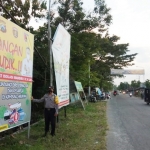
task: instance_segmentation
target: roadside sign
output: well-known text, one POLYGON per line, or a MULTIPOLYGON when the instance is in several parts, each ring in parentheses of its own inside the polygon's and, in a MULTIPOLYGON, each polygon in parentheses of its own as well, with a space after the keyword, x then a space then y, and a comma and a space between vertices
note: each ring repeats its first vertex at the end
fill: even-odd
POLYGON ((30 101, 32 90, 32 86, 33 54, 34 40, 34 36, 30 33, 13 23, 0 16, 0 132, 4 131, 8 129, 13 128, 20 125, 25 123, 30 122, 31 112, 31 99, 30 101))

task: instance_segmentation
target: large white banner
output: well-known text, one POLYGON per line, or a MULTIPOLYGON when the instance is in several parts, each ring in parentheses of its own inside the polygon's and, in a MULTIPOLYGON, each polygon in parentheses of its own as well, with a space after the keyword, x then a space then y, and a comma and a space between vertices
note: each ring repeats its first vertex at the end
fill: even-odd
POLYGON ((59 98, 59 108, 60 108, 69 104, 69 69, 70 51, 70 43, 71 37, 69 33, 66 30, 60 23, 59 26, 57 28, 56 32, 54 36, 54 40, 52 45, 52 49, 54 62, 55 75, 56 79, 57 90, 57 94, 59 98))
POLYGON ((125 74, 134 75, 144 75, 145 73, 144 69, 111 69, 111 74, 116 75, 121 75, 125 74))

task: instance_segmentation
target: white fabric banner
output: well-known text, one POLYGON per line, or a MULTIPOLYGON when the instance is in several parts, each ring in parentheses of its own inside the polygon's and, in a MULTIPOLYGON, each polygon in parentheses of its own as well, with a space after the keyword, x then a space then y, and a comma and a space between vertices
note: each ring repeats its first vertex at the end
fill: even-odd
POLYGON ((54 65, 56 81, 57 90, 57 94, 59 98, 59 108, 60 108, 69 104, 69 69, 70 51, 70 43, 71 37, 69 33, 66 30, 61 24, 59 24, 56 31, 54 36, 54 40, 52 46, 53 57, 54 61, 54 65))
POLYGON ((134 75, 144 75, 145 73, 144 69, 111 69, 111 74, 116 75, 121 75, 125 74, 134 75))

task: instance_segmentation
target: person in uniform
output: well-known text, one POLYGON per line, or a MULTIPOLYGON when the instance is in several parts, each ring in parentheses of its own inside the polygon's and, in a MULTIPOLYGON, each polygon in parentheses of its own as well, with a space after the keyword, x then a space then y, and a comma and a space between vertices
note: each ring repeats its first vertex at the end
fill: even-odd
POLYGON ((32 96, 31 100, 34 102, 39 102, 37 103, 44 102, 44 110, 45 126, 45 132, 43 136, 45 137, 49 131, 49 126, 51 122, 51 135, 54 136, 55 134, 56 118, 56 117, 58 114, 58 97, 53 93, 54 89, 53 86, 49 86, 48 90, 48 94, 47 92, 41 99, 34 99, 32 96))

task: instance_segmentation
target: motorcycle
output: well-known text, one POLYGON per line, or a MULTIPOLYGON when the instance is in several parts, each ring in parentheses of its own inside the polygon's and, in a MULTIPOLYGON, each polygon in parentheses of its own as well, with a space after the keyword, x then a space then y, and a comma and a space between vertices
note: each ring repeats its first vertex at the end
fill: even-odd
POLYGON ((108 93, 106 96, 106 99, 110 99, 110 95, 108 93))
POLYGON ((116 96, 117 94, 115 91, 113 95, 116 96))
POLYGON ((115 96, 117 95, 117 91, 115 90, 113 93, 114 97, 115 96))
POLYGON ((97 102, 96 97, 94 95, 90 95, 90 100, 88 101, 93 102, 97 102))
POLYGON ((132 97, 132 93, 130 93, 129 96, 132 97))

